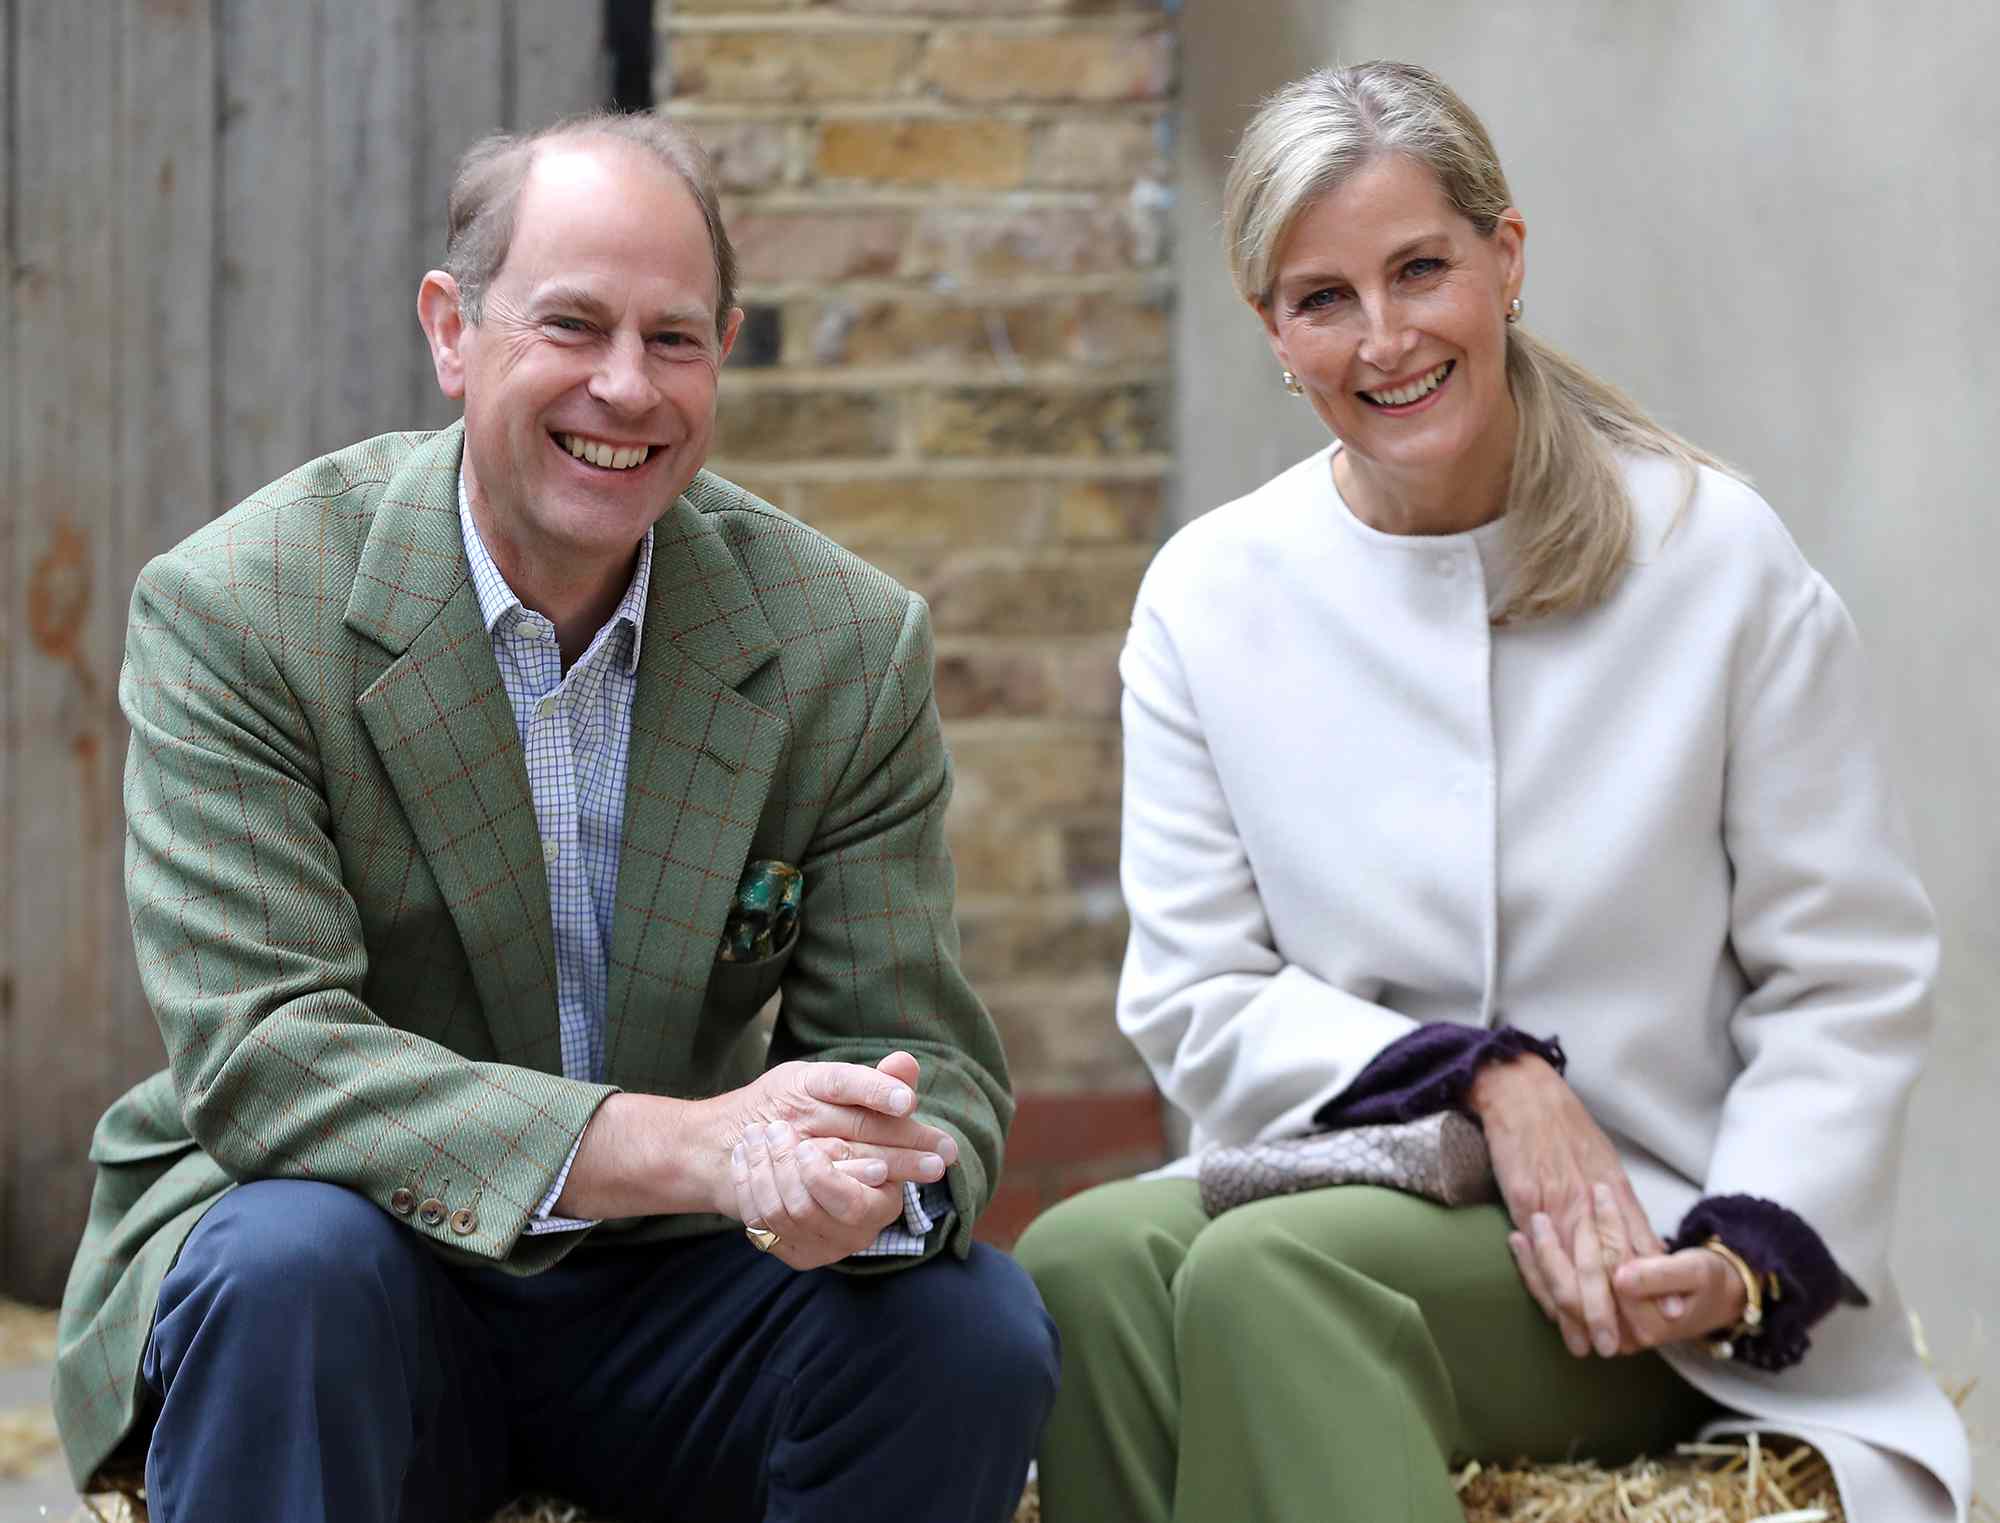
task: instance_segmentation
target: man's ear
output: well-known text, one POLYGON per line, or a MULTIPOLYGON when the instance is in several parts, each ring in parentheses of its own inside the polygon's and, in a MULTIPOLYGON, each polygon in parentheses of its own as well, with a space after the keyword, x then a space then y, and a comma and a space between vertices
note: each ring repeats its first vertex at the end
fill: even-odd
POLYGON ((745 314, 741 307, 732 307, 723 324, 719 339, 719 362, 725 362, 732 351, 740 330, 745 314))
POLYGON ((434 269, 426 274, 420 285, 417 302, 418 318, 429 345, 437 383, 445 396, 453 400, 464 398, 466 364, 462 349, 468 326, 462 315, 456 281, 449 273, 434 269))

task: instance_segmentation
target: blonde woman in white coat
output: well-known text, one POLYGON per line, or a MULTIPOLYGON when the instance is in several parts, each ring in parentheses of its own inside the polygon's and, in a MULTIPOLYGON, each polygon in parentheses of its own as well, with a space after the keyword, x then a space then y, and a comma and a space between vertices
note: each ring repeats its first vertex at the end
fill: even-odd
POLYGON ((1963 1521, 1971 1471, 1963 1426, 1915 1358, 1887 1258, 1905 1107, 1927 1043, 1935 932, 1870 730, 1849 617, 1755 492, 1519 326, 1526 233, 1485 130, 1452 91, 1420 68, 1379 62, 1310 76, 1272 97, 1248 129, 1227 187, 1225 221, 1236 285, 1263 324, 1284 380, 1338 442, 1176 535, 1147 574, 1123 659, 1126 780, 1122 874, 1133 923, 1117 1016, 1204 1147, 1461 1108, 1483 1124, 1505 1205, 1454 1210, 1368 1187, 1319 1190, 1204 1216, 1189 1163, 1075 1198, 1041 1219, 1019 1245, 1065 1338, 1065 1380, 1040 1458, 1048 1520, 1457 1520, 1449 1466, 1469 1456, 1622 1457, 1707 1429, 1803 1435, 1824 1451, 1858 1523, 1963 1521))

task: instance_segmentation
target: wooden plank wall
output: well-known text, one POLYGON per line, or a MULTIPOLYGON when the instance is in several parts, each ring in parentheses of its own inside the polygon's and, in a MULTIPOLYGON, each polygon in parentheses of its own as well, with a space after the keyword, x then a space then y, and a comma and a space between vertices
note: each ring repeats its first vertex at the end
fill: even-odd
POLYGON ((160 1038, 138 991, 123 900, 120 778, 126 735, 115 692, 128 592, 139 566, 220 510, 303 459, 375 432, 447 421, 413 315, 417 280, 441 252, 444 194, 456 156, 480 134, 597 105, 605 95, 602 0, 1 0, 0 6, 0 654, 0 1293, 51 1302, 59 1293, 89 1197, 86 1142, 103 1106, 162 1061, 160 1038))

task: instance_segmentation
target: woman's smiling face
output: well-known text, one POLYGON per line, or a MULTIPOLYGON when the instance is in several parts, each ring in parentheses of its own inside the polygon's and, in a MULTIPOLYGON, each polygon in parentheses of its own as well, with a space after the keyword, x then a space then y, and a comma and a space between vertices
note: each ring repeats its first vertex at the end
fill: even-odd
POLYGON ((1506 315, 1523 282, 1523 227, 1511 209, 1487 237, 1451 205, 1432 171, 1412 157, 1392 153, 1378 157, 1302 211, 1279 246, 1269 302, 1259 310, 1280 365, 1294 373, 1316 413, 1350 453, 1402 476, 1449 475, 1465 461, 1490 449, 1511 450, 1514 412, 1506 378, 1506 315))

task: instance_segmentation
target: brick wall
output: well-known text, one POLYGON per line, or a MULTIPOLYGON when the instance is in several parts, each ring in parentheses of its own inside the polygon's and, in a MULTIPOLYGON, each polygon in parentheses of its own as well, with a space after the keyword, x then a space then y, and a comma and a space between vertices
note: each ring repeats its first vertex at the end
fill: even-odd
MULTIPOLYGON (((939 638, 938 695, 960 776, 951 819, 968 969, 1005 1030, 1019 1090, 1030 1096, 1107 1095, 1105 1115, 1126 1118, 1110 1158, 1135 1166, 1158 1154, 1157 1131, 1134 1142, 1131 1094, 1147 1085, 1143 1069, 1112 1023, 1112 997, 1125 926, 1116 880, 1119 763, 1117 654, 1138 579, 1159 538, 1168 454, 1171 274, 1166 243, 1176 36, 1157 0, 665 0, 656 98, 718 153, 743 271, 746 326, 725 376, 715 468, 880 564, 930 599, 939 638)), ((1058 1154, 1099 1146, 1072 1101, 1052 1127, 1067 1143, 1030 1142, 1039 1100, 1017 1130, 1011 1184, 1059 1192, 1083 1178, 1058 1154)))

